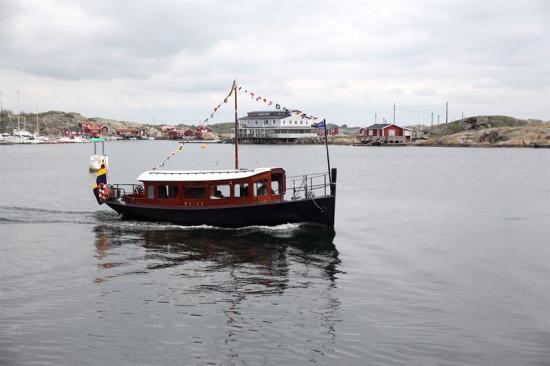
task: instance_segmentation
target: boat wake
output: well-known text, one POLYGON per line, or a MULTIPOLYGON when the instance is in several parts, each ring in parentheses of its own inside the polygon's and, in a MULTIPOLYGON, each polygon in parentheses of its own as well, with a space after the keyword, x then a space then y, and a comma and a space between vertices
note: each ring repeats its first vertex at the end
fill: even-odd
POLYGON ((61 210, 32 207, 10 206, 0 206, 0 224, 38 224, 67 223, 87 225, 97 225, 127 232, 176 231, 194 233, 210 233, 220 235, 224 233, 234 236, 244 236, 252 234, 262 234, 283 239, 290 239, 304 233, 317 233, 321 228, 305 224, 294 224, 288 223, 275 226, 250 226, 238 228, 228 228, 206 225, 186 226, 169 223, 126 220, 121 219, 116 213, 107 210, 89 211, 61 210))
POLYGON ((35 224, 58 223, 91 223, 94 212, 92 211, 83 211, 59 210, 31 207, 9 206, 0 206, 0 224, 14 223, 35 224))

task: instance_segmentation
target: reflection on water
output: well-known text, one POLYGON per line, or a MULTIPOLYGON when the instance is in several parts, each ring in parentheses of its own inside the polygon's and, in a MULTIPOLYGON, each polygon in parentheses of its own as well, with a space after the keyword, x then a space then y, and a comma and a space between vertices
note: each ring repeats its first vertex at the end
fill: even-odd
MULTIPOLYGON (((186 328, 185 334, 194 333, 187 346, 194 356, 205 360, 212 356, 213 346, 216 361, 260 360, 270 353, 270 360, 292 359, 306 362, 318 360, 334 352, 340 302, 334 295, 340 264, 338 253, 330 236, 317 235, 305 227, 263 228, 251 228, 236 230, 201 228, 190 229, 157 225, 144 226, 127 222, 119 224, 103 223, 95 226, 95 253, 98 263, 98 275, 95 281, 101 287, 103 295, 113 293, 104 287, 112 285, 119 292, 117 281, 142 276, 135 291, 143 291, 141 299, 145 306, 153 304, 171 304, 179 309, 185 324, 196 323, 197 318, 201 319, 202 331, 186 328), (204 332, 204 327, 214 327, 215 331, 204 332)), ((169 310, 160 316, 171 316, 169 310)))

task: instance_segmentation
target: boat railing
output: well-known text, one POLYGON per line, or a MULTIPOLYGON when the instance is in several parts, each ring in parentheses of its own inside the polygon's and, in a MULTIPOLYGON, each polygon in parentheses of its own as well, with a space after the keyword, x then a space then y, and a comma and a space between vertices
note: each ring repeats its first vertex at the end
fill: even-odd
POLYGON ((129 198, 138 199, 144 196, 144 188, 143 184, 108 184, 111 190, 110 194, 111 198, 118 199, 120 198, 125 199, 129 198))
POLYGON ((306 199, 326 196, 330 195, 331 189, 331 182, 328 173, 316 173, 304 175, 287 177, 287 193, 291 193, 291 200, 302 199, 306 199))

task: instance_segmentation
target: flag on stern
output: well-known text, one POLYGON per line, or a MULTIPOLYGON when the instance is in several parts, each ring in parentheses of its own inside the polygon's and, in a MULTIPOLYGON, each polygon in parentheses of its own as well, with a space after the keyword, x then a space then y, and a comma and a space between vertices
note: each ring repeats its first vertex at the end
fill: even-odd
POLYGON ((104 195, 104 190, 106 190, 107 178, 107 171, 104 163, 102 163, 96 177, 96 181, 94 185, 93 186, 93 192, 99 205, 103 203, 103 201, 102 197, 106 197, 104 195))
POLYGON ((322 121, 321 122, 312 124, 312 127, 317 128, 325 128, 326 130, 326 124, 324 120, 322 121))

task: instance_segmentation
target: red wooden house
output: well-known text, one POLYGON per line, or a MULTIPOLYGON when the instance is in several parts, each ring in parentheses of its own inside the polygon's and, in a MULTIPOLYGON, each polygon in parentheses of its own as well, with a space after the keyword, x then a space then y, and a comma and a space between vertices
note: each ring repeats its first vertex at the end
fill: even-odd
POLYGON ((72 127, 70 128, 64 128, 63 131, 63 135, 67 137, 81 137, 83 132, 81 128, 77 127, 72 127))
MULTIPOLYGON (((330 136, 337 136, 340 134, 339 131, 339 127, 334 127, 336 128, 329 128, 327 131, 327 135, 330 136)), ((317 128, 317 135, 323 137, 324 135, 324 128, 317 128)))
POLYGON ((409 129, 398 126, 394 124, 374 124, 368 127, 360 129, 360 134, 365 136, 364 140, 368 142, 375 143, 393 144, 406 143, 411 142, 412 137, 409 129))
POLYGON ((117 135, 121 137, 126 139, 131 138, 139 138, 145 135, 145 130, 142 128, 129 127, 131 128, 118 128, 116 131, 117 135))
POLYGON ((213 129, 205 125, 201 125, 196 128, 197 132, 199 132, 201 135, 205 133, 209 133, 213 132, 213 129))
POLYGON ((82 130, 82 135, 86 137, 97 137, 101 135, 107 135, 109 132, 109 127, 106 125, 99 126, 85 121, 81 121, 78 125, 82 130))
POLYGON ((184 130, 171 130, 167 132, 168 138, 177 140, 178 139, 191 138, 195 137, 195 133, 197 132, 190 129, 186 129, 184 130))

